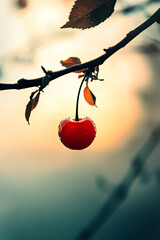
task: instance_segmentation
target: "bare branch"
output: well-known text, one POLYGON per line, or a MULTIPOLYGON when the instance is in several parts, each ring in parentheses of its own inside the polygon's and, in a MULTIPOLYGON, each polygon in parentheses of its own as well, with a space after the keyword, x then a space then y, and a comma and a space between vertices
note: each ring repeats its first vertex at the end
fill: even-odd
MULTIPOLYGON (((80 70, 87 68, 92 68, 98 66, 102 64, 112 55, 119 50, 124 47, 142 32, 156 22, 160 22, 160 7, 156 12, 143 23, 133 30, 128 33, 125 38, 118 43, 114 46, 107 49, 104 49, 106 53, 97 58, 94 59, 85 63, 76 65, 72 67, 54 72, 50 72, 50 77, 51 81, 66 74, 80 70)), ((44 76, 36 79, 26 80, 28 79, 20 79, 17 83, 11 84, 5 84, 1 83, 0 86, 0 90, 17 89, 21 89, 33 87, 42 86, 42 80, 44 76)))

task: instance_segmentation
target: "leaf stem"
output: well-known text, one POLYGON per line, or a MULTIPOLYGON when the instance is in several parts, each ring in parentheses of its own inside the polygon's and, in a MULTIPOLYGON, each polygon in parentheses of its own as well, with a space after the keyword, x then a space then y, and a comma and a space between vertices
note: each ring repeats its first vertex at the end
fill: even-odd
POLYGON ((79 101, 80 94, 82 87, 83 84, 86 78, 86 74, 81 82, 78 92, 76 104, 76 108, 75 121, 79 121, 78 111, 79 101))

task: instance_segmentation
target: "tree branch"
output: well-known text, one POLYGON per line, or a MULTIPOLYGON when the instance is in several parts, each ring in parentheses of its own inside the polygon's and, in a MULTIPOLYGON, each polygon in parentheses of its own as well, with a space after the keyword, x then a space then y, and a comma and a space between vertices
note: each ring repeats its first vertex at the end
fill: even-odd
MULTIPOLYGON (((112 55, 119 50, 124 47, 142 32, 156 22, 160 23, 160 7, 154 14, 143 23, 133 30, 128 33, 125 38, 118 43, 114 46, 104 50, 106 53, 97 58, 82 64, 76 65, 72 67, 54 72, 50 72, 50 81, 51 81, 66 74, 80 70, 87 68, 92 68, 96 66, 98 66, 102 64, 112 55)), ((28 80, 29 79, 20 79, 17 83, 11 84, 7 84, 1 83, 0 86, 0 90, 17 89, 19 90, 22 89, 33 87, 41 86, 43 77, 40 77, 40 78, 28 80)))

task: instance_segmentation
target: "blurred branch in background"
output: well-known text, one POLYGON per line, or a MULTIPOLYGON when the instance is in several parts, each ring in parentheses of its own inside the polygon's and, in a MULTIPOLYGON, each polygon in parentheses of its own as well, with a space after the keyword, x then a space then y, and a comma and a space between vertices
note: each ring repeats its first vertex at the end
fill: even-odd
MULTIPOLYGON (((123 15, 134 14, 136 12, 140 11, 144 12, 145 15, 146 13, 146 8, 151 6, 151 5, 155 4, 159 2, 159 0, 150 0, 142 2, 132 5, 128 5, 125 1, 120 1, 120 3, 122 7, 122 9, 117 11, 116 13, 119 14, 125 14, 123 15)), ((148 13, 147 16, 148 18, 148 13)))
POLYGON ((135 50, 137 50, 141 53, 148 54, 158 54, 159 56, 160 52, 160 41, 156 39, 150 38, 149 38, 147 42, 142 45, 137 46, 136 45, 135 50))
MULTIPOLYGON (((103 224, 107 222, 112 215, 116 210, 126 199, 133 184, 137 178, 143 172, 144 166, 147 160, 159 143, 160 139, 160 125, 158 125, 158 126, 151 134, 149 138, 134 158, 132 162, 131 166, 122 182, 117 186, 108 199, 103 205, 92 221, 85 227, 83 229, 78 235, 78 236, 74 239, 79 240, 91 239, 103 225, 103 224)), ((158 176, 160 175, 158 169, 157 173, 157 177, 158 176)))

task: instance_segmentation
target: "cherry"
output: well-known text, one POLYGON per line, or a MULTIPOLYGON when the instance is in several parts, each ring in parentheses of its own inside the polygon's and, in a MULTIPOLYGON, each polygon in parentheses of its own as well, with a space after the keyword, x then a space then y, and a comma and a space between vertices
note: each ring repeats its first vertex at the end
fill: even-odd
POLYGON ((59 125, 59 136, 62 143, 67 147, 71 149, 77 150, 81 150, 88 147, 93 141, 95 137, 96 133, 96 128, 94 123, 90 118, 86 117, 87 118, 81 118, 76 121, 75 119, 67 118, 61 121, 61 122, 59 125))
POLYGON ((61 121, 61 123, 59 125, 59 131, 58 131, 61 142, 67 147, 74 150, 81 150, 88 147, 93 141, 95 137, 96 133, 96 128, 94 122, 89 118, 88 117, 84 118, 79 118, 78 113, 78 109, 80 93, 82 86, 85 81, 88 82, 89 77, 90 75, 90 71, 86 72, 82 81, 80 85, 77 97, 75 119, 67 118, 61 121))

